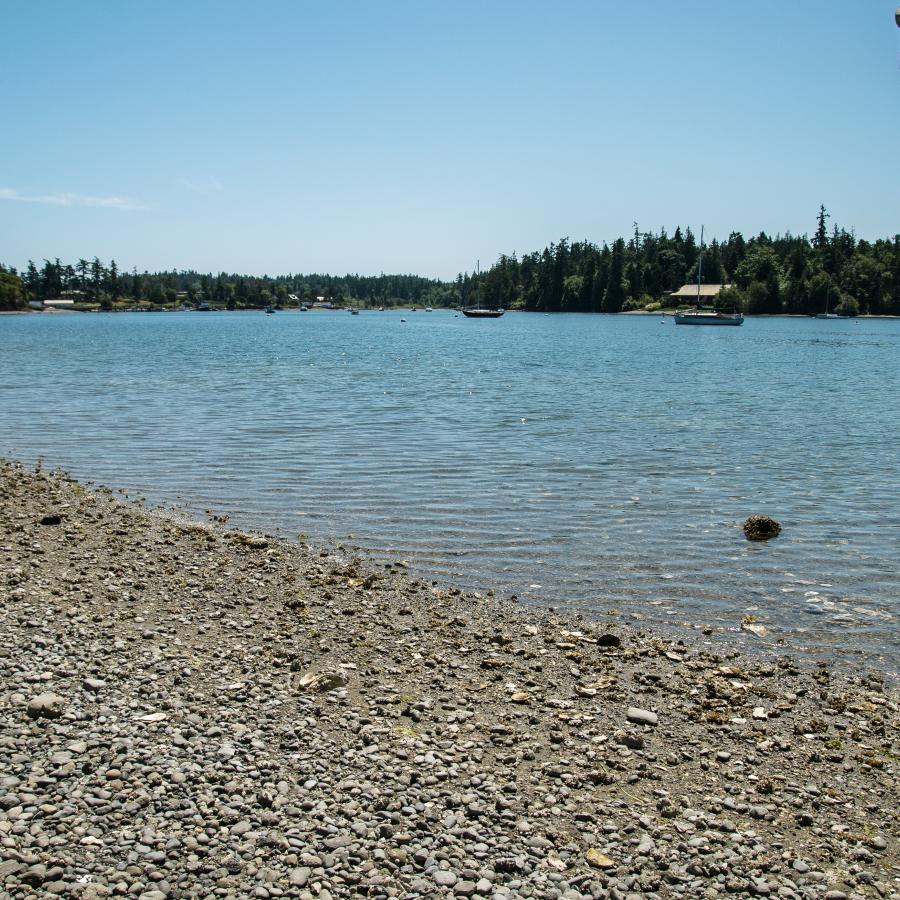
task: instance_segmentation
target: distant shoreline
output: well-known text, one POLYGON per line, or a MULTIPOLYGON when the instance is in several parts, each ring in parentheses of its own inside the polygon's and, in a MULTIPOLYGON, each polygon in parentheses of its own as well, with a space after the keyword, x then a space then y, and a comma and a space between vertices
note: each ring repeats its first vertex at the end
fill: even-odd
MULTIPOLYGON (((155 308, 96 310, 78 310, 53 308, 40 310, 39 309, 0 310, 0 316, 8 316, 58 314, 73 315, 78 314, 87 315, 99 313, 193 313, 199 310, 193 309, 155 308)), ((574 312, 529 310, 517 309, 505 310, 509 314, 554 315, 582 315, 672 317, 676 314, 676 309, 668 308, 659 310, 631 310, 616 312, 574 312)), ((816 319, 816 316, 796 313, 754 314, 744 313, 745 318, 754 319, 773 318, 816 319)), ((900 319, 900 315, 886 314, 862 314, 855 316, 840 317, 846 320, 893 320, 900 319)), ((413 307, 393 306, 384 310, 362 307, 359 312, 413 312, 413 307)), ((261 308, 242 308, 238 309, 212 308, 206 312, 232 312, 253 314, 263 312, 261 308)), ((310 313, 333 312, 346 312, 352 307, 337 307, 330 310, 305 310, 310 313)), ((287 307, 277 310, 281 313, 301 312, 298 307, 287 307)), ((434 307, 433 312, 457 312, 451 307, 434 307)), ((417 306, 414 311, 424 311, 417 306)))

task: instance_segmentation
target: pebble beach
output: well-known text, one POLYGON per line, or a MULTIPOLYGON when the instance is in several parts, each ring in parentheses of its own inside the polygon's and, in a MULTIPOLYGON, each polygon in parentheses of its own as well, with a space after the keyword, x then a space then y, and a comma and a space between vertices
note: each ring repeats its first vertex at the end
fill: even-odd
POLYGON ((227 522, 180 519, 55 473, 2 461, 0 472, 0 897, 269 898, 658 898, 667 897, 900 898, 900 720, 897 688, 880 675, 780 655, 742 654, 733 647, 520 605, 497 597, 415 579, 400 559, 385 567, 338 548, 322 549, 229 528, 227 522))

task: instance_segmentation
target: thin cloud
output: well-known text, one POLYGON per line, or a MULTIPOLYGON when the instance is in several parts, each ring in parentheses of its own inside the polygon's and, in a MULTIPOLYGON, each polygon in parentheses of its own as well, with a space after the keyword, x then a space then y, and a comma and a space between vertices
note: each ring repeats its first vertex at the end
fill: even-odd
POLYGON ((195 193, 208 195, 221 193, 225 190, 223 186, 214 176, 208 176, 204 178, 198 179, 181 178, 181 184, 188 190, 195 193))
POLYGON ((150 210, 149 206, 126 196, 114 195, 99 197, 79 194, 71 192, 63 192, 55 194, 37 195, 27 195, 19 194, 17 190, 10 188, 0 188, 0 199, 69 207, 73 206, 105 208, 123 210, 150 210))

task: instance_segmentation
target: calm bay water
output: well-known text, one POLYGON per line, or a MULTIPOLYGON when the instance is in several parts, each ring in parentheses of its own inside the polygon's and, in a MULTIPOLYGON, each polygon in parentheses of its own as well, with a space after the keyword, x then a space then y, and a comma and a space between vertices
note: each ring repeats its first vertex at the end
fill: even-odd
POLYGON ((496 321, 471 320, 446 312, 314 312, 0 316, 0 454, 65 468, 79 477, 142 494, 151 502, 230 514, 232 524, 362 546, 381 558, 407 558, 418 574, 517 596, 526 601, 600 611, 612 608, 659 623, 704 623, 736 629, 749 611, 790 646, 896 671, 900 668, 900 399, 900 320, 749 319, 742 328, 687 328, 654 317, 509 314, 496 321), (739 524, 754 511, 771 514, 784 524, 783 536, 766 544, 748 544, 739 524))

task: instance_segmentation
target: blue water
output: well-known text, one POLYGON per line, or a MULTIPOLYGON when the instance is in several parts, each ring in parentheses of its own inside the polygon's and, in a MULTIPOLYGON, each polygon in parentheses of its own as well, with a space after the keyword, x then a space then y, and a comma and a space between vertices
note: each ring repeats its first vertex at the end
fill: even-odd
POLYGON ((900 455, 897 451, 900 428, 900 320, 752 319, 740 328, 679 327, 655 317, 510 314, 499 320, 471 320, 446 312, 310 312, 0 316, 0 453, 65 468, 75 475, 144 495, 150 502, 229 514, 233 524, 366 548, 380 558, 407 560, 418 574, 540 602, 676 625, 687 623, 735 631, 749 611, 788 647, 900 670, 900 455), (756 511, 771 514, 784 524, 781 537, 764 545, 746 542, 739 523, 756 511))

